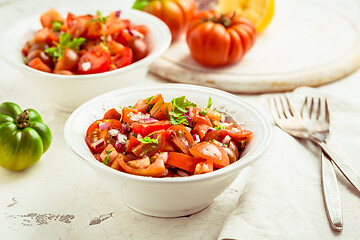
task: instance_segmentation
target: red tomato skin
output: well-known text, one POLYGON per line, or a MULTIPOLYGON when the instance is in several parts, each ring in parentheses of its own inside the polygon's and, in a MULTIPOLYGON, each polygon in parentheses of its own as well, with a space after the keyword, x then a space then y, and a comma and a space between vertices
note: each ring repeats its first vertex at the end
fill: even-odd
POLYGON ((133 130, 135 134, 139 134, 144 137, 156 131, 158 131, 164 129, 164 130, 170 127, 171 125, 170 121, 164 120, 162 120, 155 123, 149 124, 145 124, 134 122, 132 125, 133 130))
POLYGON ((229 159, 227 154, 223 148, 214 143, 206 142, 200 142, 190 149, 191 154, 195 157, 205 159, 213 163, 214 167, 219 168, 221 168, 229 165, 230 163, 229 159))
POLYGON ((28 67, 29 66, 40 71, 51 73, 52 72, 51 68, 44 63, 40 58, 37 57, 35 58, 28 63, 28 67))
POLYGON ((194 172, 196 164, 198 163, 196 159, 191 156, 182 153, 174 152, 169 152, 168 155, 168 160, 167 158, 166 164, 168 164, 186 171, 192 173, 194 172))
POLYGON ((231 24, 227 26, 220 23, 209 20, 210 21, 203 21, 213 18, 220 19, 220 13, 215 10, 210 10, 208 11, 201 11, 192 19, 188 30, 186 39, 191 55, 195 61, 206 66, 217 67, 231 64, 241 60, 246 53, 250 50, 254 43, 257 35, 255 28, 251 22, 239 15, 231 15, 234 13, 228 13, 224 16, 231 19, 231 24))
POLYGON ((92 74, 104 72, 108 71, 110 67, 111 61, 111 56, 109 51, 102 46, 98 45, 81 56, 78 65, 78 70, 80 74, 92 74), (88 62, 89 64, 90 62, 90 67, 86 66, 88 62))
POLYGON ((197 10, 197 5, 195 0, 157 0, 153 1, 150 1, 148 5, 142 10, 147 12, 159 18, 166 23, 169 28, 171 32, 172 37, 172 41, 176 41, 186 30, 191 19, 195 14, 197 10))
POLYGON ((120 120, 121 116, 121 112, 120 114, 115 108, 111 108, 113 109, 110 109, 104 114, 103 119, 115 119, 120 120))

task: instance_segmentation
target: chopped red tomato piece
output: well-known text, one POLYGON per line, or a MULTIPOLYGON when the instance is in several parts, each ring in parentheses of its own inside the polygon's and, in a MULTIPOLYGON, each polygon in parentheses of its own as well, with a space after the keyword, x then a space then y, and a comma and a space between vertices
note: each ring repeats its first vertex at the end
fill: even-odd
POLYGON ((164 120, 160 121, 158 121, 154 123, 148 124, 141 123, 135 122, 132 125, 133 130, 135 134, 139 134, 144 137, 156 131, 169 128, 171 126, 170 121, 164 120))
POLYGON ((100 45, 98 45, 81 56, 78 66, 79 73, 84 74, 91 74, 105 72, 109 70, 111 62, 111 56, 109 50, 104 47, 100 45))
POLYGON ((213 163, 207 160, 208 161, 203 162, 199 162, 196 166, 194 172, 194 174, 201 174, 208 173, 213 171, 213 163))
POLYGON ((229 160, 228 156, 223 148, 214 143, 208 142, 200 142, 190 149, 191 154, 196 157, 199 158, 203 158, 213 163, 213 165, 217 168, 221 168, 229 165, 229 160))
POLYGON ((28 65, 33 68, 44 72, 50 72, 48 73, 52 72, 51 68, 44 63, 40 58, 35 58, 29 62, 28 65))
POLYGON ((195 167, 197 163, 196 159, 188 155, 176 152, 169 152, 168 155, 168 159, 166 162, 166 164, 168 164, 186 171, 189 172, 193 173, 195 169, 195 167))

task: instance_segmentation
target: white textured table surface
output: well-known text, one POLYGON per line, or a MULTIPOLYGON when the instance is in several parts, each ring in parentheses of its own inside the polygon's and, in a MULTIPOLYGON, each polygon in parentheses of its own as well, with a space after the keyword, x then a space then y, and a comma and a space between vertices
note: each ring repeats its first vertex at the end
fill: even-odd
MULTIPOLYGON (((53 141, 51 147, 34 167, 19 173, 13 173, 0 168, 0 239, 165 239, 216 239, 220 236, 247 239, 360 239, 360 195, 337 171, 344 218, 344 230, 340 233, 332 232, 328 224, 322 198, 320 176, 320 162, 317 158, 319 153, 309 144, 295 140, 274 126, 273 141, 269 149, 256 165, 252 166, 205 210, 187 217, 170 219, 148 217, 133 211, 103 188, 91 170, 77 160, 65 144, 63 136, 63 126, 69 114, 55 110, 45 102, 38 100, 21 75, 2 61, 0 61, 0 102, 11 101, 18 103, 23 109, 30 107, 37 109, 53 132, 53 141)), ((360 133, 360 94, 360 70, 338 82, 319 87, 314 91, 320 91, 331 99, 333 124, 337 124, 329 143, 360 173, 359 149, 358 145, 360 133)), ((5 26, 26 13, 46 11, 50 6, 65 7, 73 1, 62 1, 18 0, 16 1, 0 1, 0 26, 5 26)), ((266 107, 266 95, 238 95, 259 108, 271 119, 266 107)), ((149 75, 145 82, 154 84, 166 82, 149 75)), ((102 4, 122 4, 127 1, 102 1, 102 4)), ((301 89, 294 92, 301 95, 309 89, 301 89)), ((95 1, 86 4, 99 4, 95 1)))

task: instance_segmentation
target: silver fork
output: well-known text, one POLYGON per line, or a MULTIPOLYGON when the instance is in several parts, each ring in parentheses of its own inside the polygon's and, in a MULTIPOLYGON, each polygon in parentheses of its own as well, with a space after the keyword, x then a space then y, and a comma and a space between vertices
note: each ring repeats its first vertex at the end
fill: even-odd
POLYGON ((295 137, 309 140, 318 145, 333 162, 338 168, 350 183, 360 192, 360 176, 344 161, 334 152, 330 149, 328 145, 319 138, 319 134, 312 134, 306 127, 300 115, 292 106, 286 96, 284 100, 269 99, 269 106, 274 120, 279 127, 289 134, 295 137), (305 127, 306 131, 303 131, 305 127))
MULTIPOLYGON (((343 227, 343 223, 341 205, 338 185, 336 176, 333 165, 330 159, 322 152, 321 155, 321 166, 322 186, 325 205, 326 210, 330 224, 333 229, 337 231, 341 231, 343 227)), ((307 128, 311 132, 324 142, 325 142, 329 135, 330 131, 330 120, 328 104, 326 98, 318 98, 316 102, 313 97, 306 97, 302 107, 301 114, 307 128)))

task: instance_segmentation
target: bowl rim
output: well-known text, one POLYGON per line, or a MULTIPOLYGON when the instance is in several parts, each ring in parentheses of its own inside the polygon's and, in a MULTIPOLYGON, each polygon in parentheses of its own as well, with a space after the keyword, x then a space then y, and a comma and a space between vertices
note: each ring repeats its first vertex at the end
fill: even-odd
MULTIPOLYGON (((169 47, 171 43, 171 33, 167 25, 162 21, 158 18, 146 12, 134 9, 120 9, 122 13, 131 15, 131 17, 125 16, 129 19, 134 18, 137 16, 141 16, 146 18, 156 25, 156 28, 163 37, 163 41, 160 45, 159 49, 155 52, 151 51, 149 55, 142 59, 125 67, 114 70, 101 73, 92 74, 74 75, 64 75, 44 72, 39 70, 34 69, 28 66, 21 61, 14 61, 10 60, 4 55, 4 51, 0 51, 0 56, 7 62, 29 73, 48 78, 53 78, 63 81, 73 81, 74 79, 77 81, 87 81, 97 79, 100 77, 106 77, 124 72, 133 70, 135 68, 148 65, 163 54, 169 47)), ((11 34, 15 27, 25 23, 31 19, 32 21, 40 16, 37 12, 36 14, 31 14, 15 22, 7 27, 1 32, 3 37, 0 39, 0 43, 3 43, 11 34)), ((77 7, 73 7, 73 8, 67 11, 67 12, 79 10, 85 11, 81 8, 77 7)), ((106 11, 110 11, 109 7, 105 7, 100 10, 106 11)), ((58 8, 57 10, 61 11, 65 11, 65 8, 58 8)), ((4 44, 0 44, 0 46, 5 46, 4 44)), ((0 47, 1 50, 4 47, 0 47)))
POLYGON ((188 84, 170 83, 166 83, 164 84, 143 84, 119 89, 102 94, 94 98, 89 100, 74 110, 67 120, 64 127, 64 134, 65 142, 78 157, 86 162, 89 166, 106 172, 113 175, 117 175, 128 180, 142 182, 165 184, 178 184, 189 183, 207 180, 215 178, 219 178, 230 174, 251 164, 263 155, 268 148, 272 139, 272 129, 270 124, 265 115, 255 108, 252 104, 245 101, 237 96, 224 91, 208 87, 188 84), (69 142, 70 135, 69 137, 68 129, 76 117, 85 109, 90 105, 112 95, 121 93, 122 92, 132 92, 140 90, 153 89, 170 89, 168 88, 185 90, 190 88, 199 91, 204 91, 210 94, 216 94, 230 98, 236 103, 240 104, 252 112, 258 118, 260 125, 262 125, 264 129, 264 135, 259 145, 261 148, 248 155, 243 156, 240 160, 225 167, 209 173, 184 177, 169 177, 159 178, 135 175, 116 170, 102 164, 94 159, 88 159, 77 152, 69 142))

